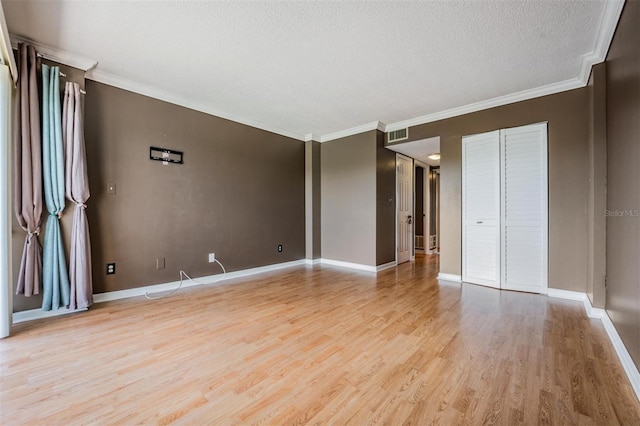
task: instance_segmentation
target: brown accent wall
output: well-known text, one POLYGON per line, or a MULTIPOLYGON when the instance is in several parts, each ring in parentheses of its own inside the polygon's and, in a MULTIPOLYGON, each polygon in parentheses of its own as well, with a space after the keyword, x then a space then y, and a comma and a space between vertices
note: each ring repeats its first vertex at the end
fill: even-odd
POLYGON ((587 88, 583 88, 494 108, 413 127, 409 131, 410 141, 437 136, 441 137, 441 179, 440 270, 444 273, 461 275, 461 136, 529 124, 548 121, 549 141, 549 287, 586 292, 587 258, 587 199, 589 120, 589 93, 587 88))
POLYGON ((88 211, 93 246, 94 288, 96 293, 123 289, 176 280, 180 269, 197 276, 219 273, 217 265, 208 263, 207 255, 211 251, 231 271, 300 259, 305 257, 304 191, 304 144, 299 141, 98 83, 87 81, 86 122, 87 152, 92 193, 88 211), (149 159, 149 146, 173 149, 184 152, 184 165, 164 164, 149 159), (117 275, 106 276, 104 270, 106 262, 117 262, 117 275), (116 184, 116 195, 108 195, 105 188, 110 181, 116 184), (156 270, 157 257, 166 258, 166 269, 156 270), (283 244, 283 253, 277 253, 277 244, 283 244))
MULTIPOLYGON (((305 257, 305 230, 304 143, 299 141, 88 80, 86 86, 86 144, 91 194, 87 210, 92 246, 92 260, 95 294, 178 280, 181 268, 194 277, 219 273, 217 265, 208 263, 208 253, 212 252, 231 271, 301 259, 305 257), (148 159, 150 145, 184 151, 184 165, 166 164, 148 159), (106 262, 117 262, 116 274, 107 276, 104 271, 106 262), (116 184, 116 195, 107 195, 106 189, 108 181, 116 184), (156 269, 156 260, 165 257, 166 269, 156 269), (283 244, 284 252, 278 253, 277 244, 283 244)), ((38 307, 19 298, 14 305, 15 311, 38 307)), ((14 252, 14 263, 20 261, 14 252)))
POLYGON ((386 135, 382 132, 378 131, 376 137, 377 142, 376 177, 376 265, 380 265, 395 261, 396 241, 395 243, 396 213, 395 199, 396 193, 396 153, 384 147, 386 135))
POLYGON ((640 368, 640 220, 636 213, 640 210, 640 48, 640 1, 627 1, 624 8, 607 57, 606 94, 607 182, 607 209, 615 214, 608 216, 606 232, 607 276, 606 310, 636 365, 640 368))

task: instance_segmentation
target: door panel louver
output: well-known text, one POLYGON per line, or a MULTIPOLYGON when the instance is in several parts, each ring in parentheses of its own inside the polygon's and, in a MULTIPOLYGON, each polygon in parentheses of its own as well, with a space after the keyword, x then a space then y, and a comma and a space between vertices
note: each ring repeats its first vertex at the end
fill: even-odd
POLYGON ((408 128, 404 128, 406 129, 401 129, 389 132, 388 135, 388 143, 391 143, 400 141, 408 139, 408 128))
POLYGON ((546 123, 504 130, 501 131, 502 171, 501 177, 502 185, 501 250, 502 254, 501 269, 503 287, 508 289, 535 292, 545 292, 547 287, 547 218, 548 214, 547 187, 547 132, 546 123))
POLYGON ((472 283, 496 287, 500 287, 499 274, 499 245, 500 241, 499 226, 500 203, 499 160, 499 131, 484 134, 471 136, 463 138, 463 171, 462 175, 463 199, 463 250, 462 269, 463 281, 472 283))

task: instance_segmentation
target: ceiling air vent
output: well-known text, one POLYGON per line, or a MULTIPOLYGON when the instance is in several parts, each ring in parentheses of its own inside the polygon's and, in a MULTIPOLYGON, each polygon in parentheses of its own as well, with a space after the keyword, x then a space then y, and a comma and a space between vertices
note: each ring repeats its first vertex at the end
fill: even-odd
POLYGON ((392 143, 408 139, 408 128, 404 128, 404 129, 395 130, 395 131, 388 132, 388 143, 392 143))

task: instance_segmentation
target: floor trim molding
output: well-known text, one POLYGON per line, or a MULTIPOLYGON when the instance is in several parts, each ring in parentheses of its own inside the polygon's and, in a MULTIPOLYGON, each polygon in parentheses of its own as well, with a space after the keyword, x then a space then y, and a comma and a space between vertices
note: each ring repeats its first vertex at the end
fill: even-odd
POLYGON ((378 272, 398 266, 396 261, 392 261, 390 262, 379 265, 376 266, 376 272, 378 272))
POLYGON ((462 283, 462 279, 461 275, 451 274, 439 272, 437 278, 439 280, 453 282, 458 283, 462 283))
MULTIPOLYGON (((184 288, 202 285, 211 285, 230 280, 279 270, 297 266, 305 265, 307 262, 306 258, 300 260, 292 261, 236 271, 225 273, 227 274, 218 274, 195 278, 194 281, 184 281, 182 287, 184 288)), ((170 282, 110 292, 94 294, 94 303, 99 303, 138 296, 142 296, 147 293, 155 293, 173 290, 179 285, 179 281, 170 282)), ((53 317, 88 310, 85 308, 76 310, 62 309, 47 311, 43 311, 40 309, 35 309, 12 313, 13 324, 39 319, 53 317)))
MULTIPOLYGON (((183 288, 202 285, 213 285, 228 280, 250 276, 302 265, 315 265, 322 264, 347 268, 357 270, 376 273, 396 266, 396 261, 376 266, 372 266, 328 259, 303 259, 231 272, 224 274, 218 274, 195 278, 194 281, 183 281, 183 288)), ((179 281, 169 282, 123 290, 94 294, 94 303, 99 303, 133 297, 142 296, 148 293, 156 293, 174 290, 179 285, 179 281)), ((50 311, 44 311, 36 309, 12 313, 12 323, 16 324, 33 320, 64 315, 87 310, 86 308, 75 310, 61 309, 50 311)))
POLYGON ((86 308, 71 310, 62 308, 57 310, 47 311, 43 311, 40 309, 35 309, 24 311, 17 312, 13 313, 12 318, 12 323, 15 324, 38 319, 46 318, 64 315, 84 311, 88 310, 86 308))
POLYGON ((571 300, 582 301, 587 315, 591 318, 600 319, 621 363, 626 374, 639 401, 640 399, 640 373, 636 367, 629 353, 605 309, 597 308, 593 308, 589 299, 586 293, 557 289, 549 288, 547 293, 548 297, 558 298, 571 300))
POLYGON ((373 272, 373 273, 377 272, 377 267, 373 266, 355 263, 336 260, 323 258, 319 260, 321 264, 340 267, 357 270, 369 272, 373 272))

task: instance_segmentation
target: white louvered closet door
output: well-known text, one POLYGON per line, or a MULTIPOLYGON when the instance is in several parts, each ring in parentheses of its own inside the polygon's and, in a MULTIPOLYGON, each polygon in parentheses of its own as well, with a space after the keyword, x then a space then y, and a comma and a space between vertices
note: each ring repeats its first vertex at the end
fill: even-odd
POLYGON ((547 153, 547 123, 500 130, 501 173, 501 268, 502 288, 537 293, 547 293, 548 242, 547 153))
POLYGON ((465 282, 500 288, 500 157, 499 153, 500 145, 500 138, 499 131, 463 137, 462 142, 462 163, 463 167, 462 176, 463 211, 462 248, 462 277, 465 282))

